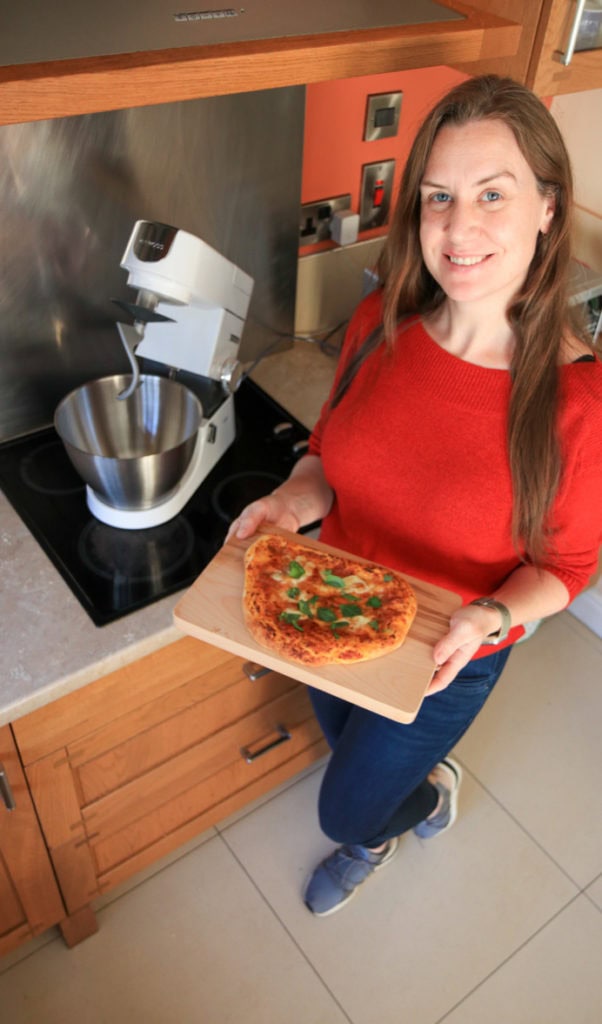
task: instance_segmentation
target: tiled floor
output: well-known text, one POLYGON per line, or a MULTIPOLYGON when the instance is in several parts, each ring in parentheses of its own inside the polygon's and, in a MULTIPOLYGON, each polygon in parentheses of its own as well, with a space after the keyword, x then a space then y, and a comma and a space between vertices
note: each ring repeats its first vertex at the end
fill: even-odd
POLYGON ((602 1011, 602 815, 599 760, 602 711, 602 642, 567 612, 543 624, 530 640, 516 648, 498 690, 455 752, 465 768, 458 821, 448 834, 430 843, 404 836, 398 857, 339 914, 318 921, 304 907, 299 896, 309 869, 331 845, 319 831, 314 810, 322 766, 208 834, 127 890, 116 893, 99 909, 100 932, 69 952, 54 932, 0 963, 0 1020, 15 1024, 363 1024, 601 1024, 602 1011))

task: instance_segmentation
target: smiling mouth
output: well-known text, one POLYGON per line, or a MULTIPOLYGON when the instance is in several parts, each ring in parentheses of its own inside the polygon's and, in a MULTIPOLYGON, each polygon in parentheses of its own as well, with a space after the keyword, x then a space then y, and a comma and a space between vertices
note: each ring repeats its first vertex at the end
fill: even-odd
POLYGON ((473 266, 483 262, 489 258, 489 254, 482 256, 469 256, 463 257, 446 254, 446 258, 454 265, 463 266, 473 266))

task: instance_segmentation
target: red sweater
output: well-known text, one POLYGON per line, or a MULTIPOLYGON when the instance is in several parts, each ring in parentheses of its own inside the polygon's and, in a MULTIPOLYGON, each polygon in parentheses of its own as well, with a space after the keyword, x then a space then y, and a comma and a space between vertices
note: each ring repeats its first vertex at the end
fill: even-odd
MULTIPOLYGON (((520 563, 511 540, 512 486, 507 452, 506 429, 511 384, 508 371, 481 368, 446 352, 428 334, 418 318, 399 337, 391 354, 382 345, 366 360, 340 404, 331 412, 327 401, 311 437, 309 453, 320 455, 327 480, 336 493, 333 507, 323 522, 320 540, 459 593, 464 601, 492 593, 520 563)), ((602 364, 599 360, 562 366, 559 432, 563 462, 563 479, 553 510, 555 556, 545 567, 565 584, 572 599, 587 583, 596 568, 602 533, 602 364)), ((381 292, 372 293, 360 304, 349 325, 336 379, 355 348, 381 320, 381 292)), ((512 629, 507 644, 522 636, 522 627, 512 629)))

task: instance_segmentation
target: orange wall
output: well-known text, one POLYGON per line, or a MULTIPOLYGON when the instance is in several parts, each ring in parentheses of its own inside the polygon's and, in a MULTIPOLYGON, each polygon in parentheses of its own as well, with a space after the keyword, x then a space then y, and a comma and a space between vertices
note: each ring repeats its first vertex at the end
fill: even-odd
MULTIPOLYGON (((306 87, 306 108, 301 202, 306 203, 343 194, 351 194, 351 209, 359 213, 359 198, 362 164, 395 158, 394 196, 417 127, 432 105, 448 90, 468 76, 448 67, 436 67, 311 84, 306 87), (403 92, 399 131, 396 137, 370 142, 363 141, 367 97, 372 94, 399 91, 403 92)), ((332 247, 334 243, 326 242, 318 245, 301 247, 301 254, 332 247)), ((360 238, 368 238, 387 233, 387 227, 361 232, 360 238)))

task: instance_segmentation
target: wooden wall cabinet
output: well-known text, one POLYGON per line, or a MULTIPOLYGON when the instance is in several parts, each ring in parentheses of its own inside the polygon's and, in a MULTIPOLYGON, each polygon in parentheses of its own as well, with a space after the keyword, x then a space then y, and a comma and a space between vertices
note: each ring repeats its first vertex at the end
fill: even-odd
POLYGON ((562 64, 559 57, 565 51, 576 4, 570 0, 543 0, 537 32, 534 40, 527 78, 527 84, 540 96, 552 95, 602 88, 602 49, 575 52, 568 66, 562 64))
POLYGON ((320 758, 326 748, 304 686, 271 672, 251 682, 245 673, 242 660, 196 640, 185 637, 13 723, 13 729, 62 898, 69 915, 90 914, 91 901, 320 758))
POLYGON ((441 1, 464 15, 464 19, 411 26, 311 35, 207 46, 0 67, 0 124, 28 121, 294 85, 414 68, 477 60, 484 54, 510 55, 516 52, 521 27, 509 20, 501 2, 495 12, 481 10, 478 3, 464 3, 459 0, 441 1))
POLYGON ((559 57, 565 51, 576 6, 574 0, 532 0, 526 4, 523 0, 506 0, 503 4, 498 0, 472 0, 474 6, 485 14, 502 12, 507 19, 522 24, 522 33, 517 52, 509 57, 498 55, 490 48, 484 51, 480 61, 455 65, 468 74, 493 73, 508 75, 526 84, 542 97, 594 89, 602 87, 602 50, 575 52, 569 66, 564 66, 559 57))

